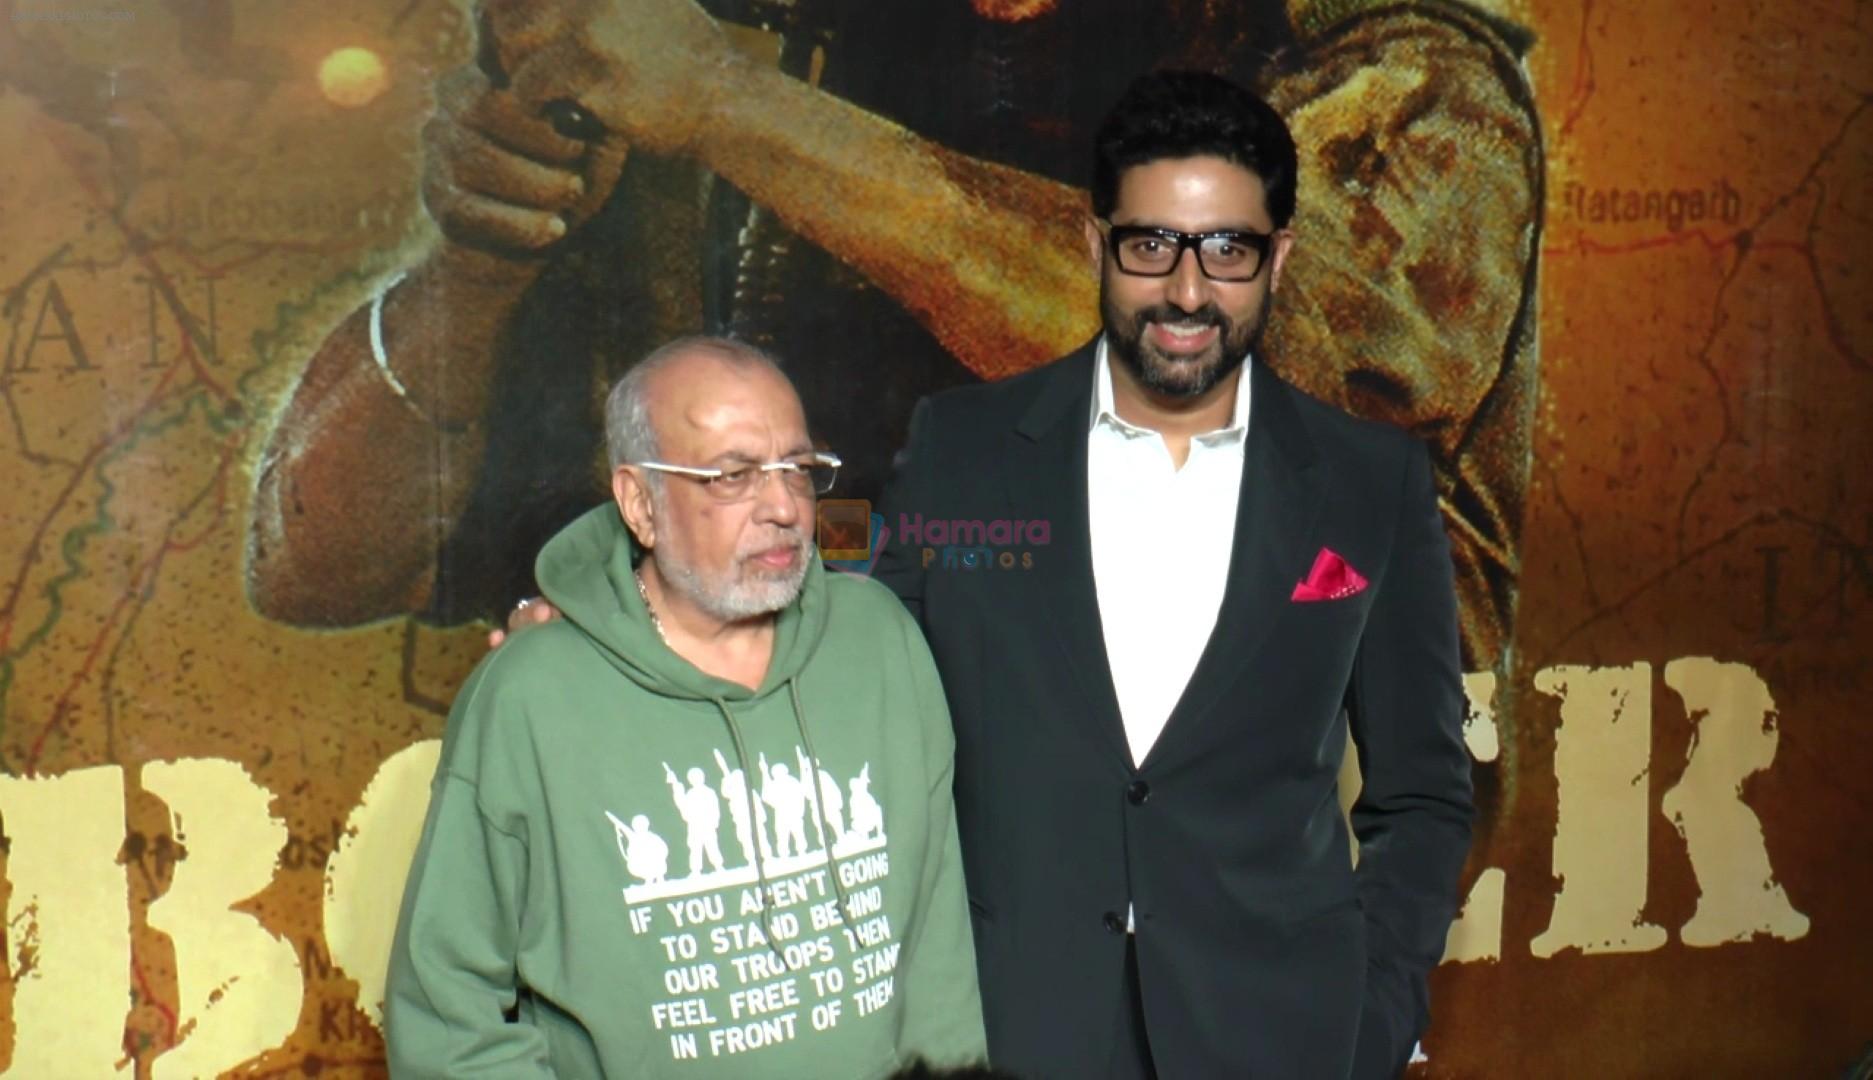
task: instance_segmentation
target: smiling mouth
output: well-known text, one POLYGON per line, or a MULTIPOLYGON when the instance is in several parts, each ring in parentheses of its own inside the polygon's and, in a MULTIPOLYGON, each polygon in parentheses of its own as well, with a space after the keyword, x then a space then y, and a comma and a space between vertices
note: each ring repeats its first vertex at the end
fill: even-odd
POLYGON ((1151 340, 1160 350, 1174 354, 1189 354, 1208 348, 1216 339, 1221 329, 1213 322, 1156 322, 1148 323, 1148 333, 1151 340))

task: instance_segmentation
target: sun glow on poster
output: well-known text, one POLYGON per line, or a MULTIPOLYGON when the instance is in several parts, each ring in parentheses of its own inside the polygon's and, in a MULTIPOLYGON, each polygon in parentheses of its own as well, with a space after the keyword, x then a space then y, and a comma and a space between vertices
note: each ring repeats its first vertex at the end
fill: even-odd
POLYGON ((389 86, 389 76, 383 60, 374 52, 364 47, 350 46, 334 50, 321 62, 318 72, 318 80, 322 94, 334 104, 347 108, 362 107, 379 97, 389 86))

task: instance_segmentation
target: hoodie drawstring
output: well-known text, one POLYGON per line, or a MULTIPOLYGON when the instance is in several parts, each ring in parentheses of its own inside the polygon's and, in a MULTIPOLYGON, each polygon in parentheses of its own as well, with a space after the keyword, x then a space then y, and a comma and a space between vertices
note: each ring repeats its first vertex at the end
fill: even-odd
MULTIPOLYGON (((787 681, 790 702, 798 733, 808 759, 810 775, 802 778, 807 785, 810 802, 815 811, 817 831, 828 856, 828 869, 832 880, 842 922, 849 925, 852 917, 849 899, 838 873, 842 864, 834 849, 834 843, 828 841, 829 824, 824 806, 824 794, 820 787, 820 763, 808 730, 796 678, 789 677, 787 681)), ((711 697, 728 727, 737 757, 737 765, 743 776, 742 791, 749 823, 758 830, 758 817, 754 803, 753 785, 747 779, 749 762, 741 730, 727 702, 719 697, 711 697)), ((784 969, 791 970, 771 925, 771 890, 763 856, 761 838, 757 835, 754 850, 762 924, 770 949, 784 969)))
POLYGON ((741 730, 726 702, 719 697, 711 697, 727 724, 737 756, 737 765, 743 777, 742 790, 748 821, 755 834, 754 854, 758 881, 757 888, 763 929, 770 948, 784 969, 788 967, 785 957, 778 945, 771 923, 769 882, 762 853, 764 841, 760 834, 759 818, 754 803, 753 785, 748 778, 748 760, 741 730))
POLYGON ((823 791, 819 779, 821 772, 820 761, 814 748, 807 728, 796 677, 787 679, 797 729, 806 752, 813 775, 807 779, 817 819, 816 824, 829 858, 828 868, 832 879, 842 922, 850 925, 852 917, 849 901, 840 877, 841 862, 834 849, 834 842, 828 840, 829 831, 823 791))

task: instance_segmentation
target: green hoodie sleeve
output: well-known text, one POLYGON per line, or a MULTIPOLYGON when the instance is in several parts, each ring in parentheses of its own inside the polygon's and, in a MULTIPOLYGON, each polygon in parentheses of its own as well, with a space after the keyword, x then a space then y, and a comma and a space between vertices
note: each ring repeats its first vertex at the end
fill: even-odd
POLYGON ((975 957, 953 800, 954 733, 935 666, 923 637, 907 616, 900 621, 905 633, 918 719, 933 776, 927 799, 929 834, 942 840, 929 846, 922 871, 920 895, 928 898, 926 913, 908 946, 904 985, 904 1029, 899 1043, 907 1059, 920 1055, 935 1065, 952 1066, 985 1061, 987 1055, 975 957))
POLYGON ((482 814, 475 774, 478 735, 489 718, 480 713, 479 677, 489 669, 486 663, 459 695, 404 896, 387 978, 385 1016, 390 1073, 397 1077, 552 1077, 544 1036, 533 1025, 504 1018, 516 1004, 518 989, 515 966, 528 869, 528 850, 523 836, 495 824, 482 814))

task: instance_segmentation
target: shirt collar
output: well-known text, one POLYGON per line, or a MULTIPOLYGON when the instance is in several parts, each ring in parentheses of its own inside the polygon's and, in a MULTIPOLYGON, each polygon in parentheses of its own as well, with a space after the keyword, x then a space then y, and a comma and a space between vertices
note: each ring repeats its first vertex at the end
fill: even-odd
MULTIPOLYGON (((1089 429, 1095 431, 1103 427, 1127 434, 1157 436, 1154 432, 1124 420, 1116 412, 1107 336, 1102 334, 1096 348, 1093 394, 1089 429)), ((1252 356, 1244 360, 1238 382, 1233 412, 1229 426, 1198 435, 1196 439, 1207 444, 1222 445, 1244 441, 1249 417, 1251 380, 1247 366, 1254 361, 1252 356)))

